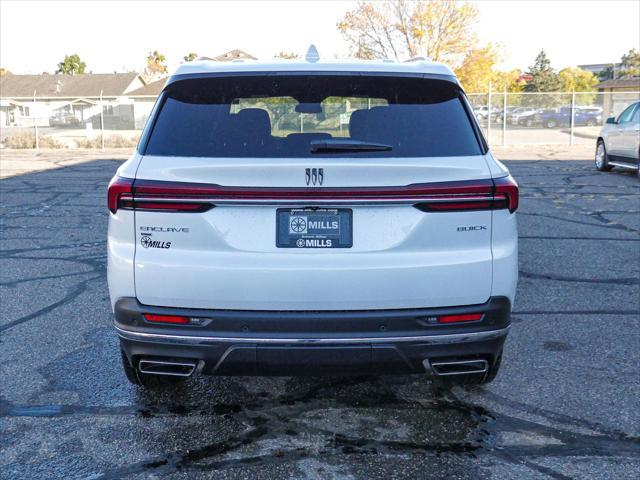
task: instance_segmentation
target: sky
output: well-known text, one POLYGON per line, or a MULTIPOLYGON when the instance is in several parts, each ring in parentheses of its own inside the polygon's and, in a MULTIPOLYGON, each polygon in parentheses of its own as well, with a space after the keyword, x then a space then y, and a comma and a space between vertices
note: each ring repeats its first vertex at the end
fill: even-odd
MULTIPOLYGON (((78 53, 93 73, 143 70, 147 51, 158 50, 167 56, 170 69, 175 68, 188 51, 211 57, 235 48, 241 49, 261 59, 270 59, 281 50, 304 53, 311 42, 317 46, 322 57, 348 57, 348 47, 335 25, 355 3, 346 1, 248 1, 223 2, 187 1, 36 1, 0 0, 0 66, 16 73, 53 72, 65 54, 78 53)), ((640 0, 546 1, 515 0, 511 1, 482 0, 474 2, 481 12, 476 29, 482 43, 490 42, 500 45, 503 54, 499 69, 527 68, 541 48, 545 49, 555 68, 584 64, 615 62, 631 48, 640 49, 640 0)))

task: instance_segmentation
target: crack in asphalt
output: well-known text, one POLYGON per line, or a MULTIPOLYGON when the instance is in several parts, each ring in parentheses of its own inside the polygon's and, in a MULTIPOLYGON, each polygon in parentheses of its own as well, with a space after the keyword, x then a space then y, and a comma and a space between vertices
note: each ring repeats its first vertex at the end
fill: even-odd
POLYGON ((542 280, 548 280, 566 282, 587 283, 621 285, 640 285, 640 278, 629 278, 607 279, 592 279, 580 277, 572 277, 553 274, 544 274, 528 272, 521 270, 519 271, 520 277, 542 280))

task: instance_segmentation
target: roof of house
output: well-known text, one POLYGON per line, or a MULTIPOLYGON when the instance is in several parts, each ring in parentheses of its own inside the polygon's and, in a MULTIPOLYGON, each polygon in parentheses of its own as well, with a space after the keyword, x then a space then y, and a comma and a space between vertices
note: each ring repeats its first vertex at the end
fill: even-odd
POLYGON ((167 82, 167 77, 151 82, 137 89, 127 92, 127 96, 140 96, 151 95, 155 96, 159 95, 162 90, 167 82))
POLYGON ((637 87, 640 91, 640 78, 633 78, 629 79, 614 79, 606 80, 598 84, 598 89, 612 88, 629 87, 637 87))
MULTIPOLYGON (((54 98, 59 97, 98 97, 102 91, 102 96, 109 97, 124 95, 129 90, 139 74, 135 72, 127 73, 95 74, 78 74, 74 75, 52 74, 30 75, 4 75, 0 77, 0 97, 32 97, 34 93, 38 97, 54 98)), ((141 84, 145 83, 140 79, 141 84)))
POLYGON ((212 58, 204 56, 199 57, 198 60, 208 60, 220 62, 231 61, 239 59, 257 60, 257 58, 241 50, 237 49, 232 50, 212 58))

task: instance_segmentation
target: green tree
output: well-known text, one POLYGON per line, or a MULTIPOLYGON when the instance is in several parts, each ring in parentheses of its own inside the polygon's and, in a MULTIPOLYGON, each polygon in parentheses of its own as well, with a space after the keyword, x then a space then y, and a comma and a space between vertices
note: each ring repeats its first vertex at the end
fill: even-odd
POLYGON ((525 92, 556 92, 562 89, 562 82, 558 75, 552 67, 550 62, 544 50, 541 50, 537 56, 533 64, 526 73, 532 77, 530 81, 527 82, 524 88, 525 92))
POLYGON ((69 75, 80 74, 85 73, 86 67, 86 63, 81 60, 78 54, 74 54, 70 55, 65 55, 63 62, 58 63, 56 73, 69 75))
POLYGON ((183 57, 183 61, 186 62, 190 62, 196 60, 198 57, 197 53, 191 52, 184 56, 183 57))
POLYGON ((156 76, 160 76, 167 73, 168 69, 166 65, 166 57, 162 54, 156 50, 148 53, 146 60, 146 66, 145 73, 151 77, 156 76))
POLYGON ((640 53, 634 49, 630 49, 628 53, 623 55, 620 62, 620 68, 618 72, 618 78, 628 79, 629 78, 636 78, 640 77, 640 53))

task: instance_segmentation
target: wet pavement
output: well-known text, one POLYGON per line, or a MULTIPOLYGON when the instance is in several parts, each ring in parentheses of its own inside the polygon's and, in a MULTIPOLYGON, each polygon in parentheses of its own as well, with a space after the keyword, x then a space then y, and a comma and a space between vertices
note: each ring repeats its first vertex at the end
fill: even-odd
POLYGON ((107 222, 105 187, 120 161, 102 159, 38 173, 28 173, 0 181, 2 222, 0 262, 1 321, 0 326, 0 478, 175 478, 294 478, 299 479, 502 478, 637 478, 640 464, 640 183, 633 173, 597 173, 587 161, 506 161, 521 186, 520 231, 520 279, 511 332, 506 344, 502 369, 495 382, 482 388, 441 391, 423 376, 274 378, 196 377, 172 391, 141 390, 129 384, 121 371, 117 338, 112 328, 106 281, 105 239, 107 222))

